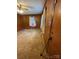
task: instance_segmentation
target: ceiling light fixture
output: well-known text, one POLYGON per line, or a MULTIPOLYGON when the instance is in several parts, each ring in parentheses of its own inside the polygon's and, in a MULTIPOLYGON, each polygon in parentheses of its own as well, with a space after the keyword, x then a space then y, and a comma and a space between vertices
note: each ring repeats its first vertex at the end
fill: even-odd
POLYGON ((23 3, 17 3, 17 11, 18 13, 22 13, 27 10, 28 12, 29 8, 23 3))
POLYGON ((22 5, 19 3, 17 3, 17 12, 22 14, 24 11, 22 9, 22 5))
POLYGON ((17 12, 22 14, 24 11, 23 10, 19 10, 18 8, 17 12))

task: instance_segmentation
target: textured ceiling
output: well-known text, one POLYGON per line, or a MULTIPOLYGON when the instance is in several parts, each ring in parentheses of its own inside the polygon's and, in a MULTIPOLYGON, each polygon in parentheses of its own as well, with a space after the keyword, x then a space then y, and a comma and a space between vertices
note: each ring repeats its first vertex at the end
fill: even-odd
MULTIPOLYGON (((42 13, 43 8, 46 0, 19 0, 16 2, 21 4, 21 3, 26 6, 24 7, 25 9, 25 11, 24 9, 22 13, 16 12, 19 14, 38 14, 42 13), (27 9, 29 10, 26 10, 27 9)), ((18 11, 18 8, 17 9, 18 11)))

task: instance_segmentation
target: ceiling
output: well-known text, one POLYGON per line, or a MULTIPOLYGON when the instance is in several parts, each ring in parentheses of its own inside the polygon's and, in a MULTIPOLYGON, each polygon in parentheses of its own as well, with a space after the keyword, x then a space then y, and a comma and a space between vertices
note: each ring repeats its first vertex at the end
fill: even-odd
POLYGON ((41 14, 43 10, 44 5, 46 0, 18 0, 17 3, 18 4, 22 5, 21 8, 22 6, 21 11, 17 6, 17 13, 20 14, 24 14, 22 15, 27 14, 25 15, 32 14, 41 14))

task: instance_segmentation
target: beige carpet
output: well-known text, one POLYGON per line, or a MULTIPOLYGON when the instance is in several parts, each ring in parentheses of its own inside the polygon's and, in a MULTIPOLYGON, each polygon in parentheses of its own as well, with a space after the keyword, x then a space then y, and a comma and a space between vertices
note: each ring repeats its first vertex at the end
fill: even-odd
POLYGON ((40 29, 24 29, 26 30, 19 31, 17 34, 17 59, 45 59, 41 56, 40 55, 40 54, 42 51, 44 47, 44 40, 41 32, 40 29))

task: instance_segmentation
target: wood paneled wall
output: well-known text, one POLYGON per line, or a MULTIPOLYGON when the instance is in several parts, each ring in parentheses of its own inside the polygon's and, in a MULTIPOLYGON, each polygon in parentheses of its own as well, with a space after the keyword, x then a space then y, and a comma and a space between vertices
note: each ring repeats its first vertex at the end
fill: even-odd
POLYGON ((41 20, 41 15, 37 15, 36 17, 35 15, 36 24, 37 24, 36 28, 40 28, 41 20))
POLYGON ((47 11, 46 12, 46 20, 45 24, 46 23, 45 29, 45 33, 44 37, 45 35, 44 39, 45 37, 45 41, 46 43, 51 36, 52 40, 49 40, 49 42, 47 48, 47 53, 51 56, 53 56, 49 59, 61 59, 60 55, 61 57, 61 1, 59 0, 55 1, 57 0, 47 0, 46 7, 47 11))
MULTIPOLYGON (((29 26, 29 16, 31 15, 17 15, 17 31, 24 29, 28 29, 32 27, 29 26)), ((40 28, 41 16, 42 15, 34 15, 36 21, 36 25, 37 24, 35 28, 40 28)))
POLYGON ((23 23, 22 16, 21 15, 17 15, 17 31, 18 31, 23 29, 23 23))
POLYGON ((52 19, 54 11, 54 2, 53 1, 55 0, 47 0, 47 2, 45 6, 45 18, 46 16, 45 21, 45 32, 44 39, 45 37, 45 42, 46 44, 50 36, 51 24, 52 19), (51 4, 51 2, 52 2, 52 3, 51 4))
POLYGON ((22 17, 23 23, 23 27, 25 30, 25 28, 29 29, 29 16, 24 15, 22 16, 23 18, 22 17))

